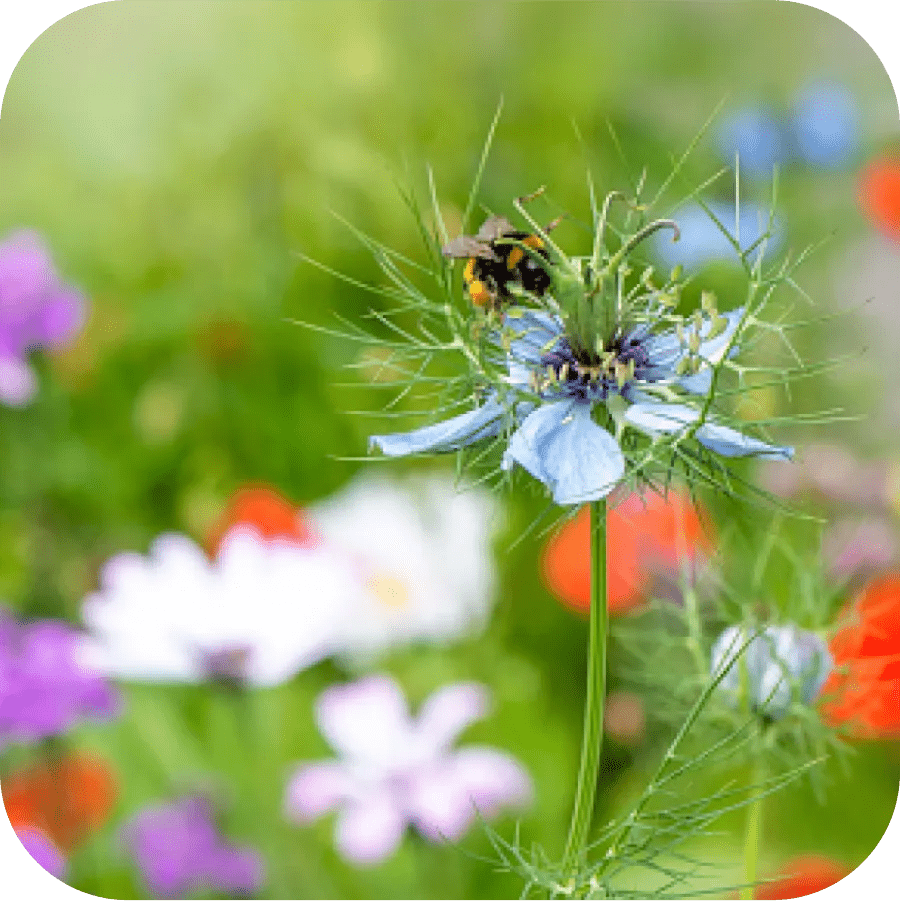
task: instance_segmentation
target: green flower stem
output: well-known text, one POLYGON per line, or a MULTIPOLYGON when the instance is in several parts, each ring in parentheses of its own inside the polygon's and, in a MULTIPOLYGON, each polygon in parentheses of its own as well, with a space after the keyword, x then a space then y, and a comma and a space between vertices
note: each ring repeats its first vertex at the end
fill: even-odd
POLYGON ((572 818, 563 860, 565 870, 575 868, 584 853, 593 812, 603 737, 603 725, 606 682, 607 635, 608 627, 607 598, 606 502, 602 500, 590 503, 591 567, 591 595, 589 625, 589 644, 586 697, 581 757, 572 818))
MULTIPOLYGON (((754 897, 757 878, 757 872, 762 822, 762 815, 763 797, 757 797, 748 808, 743 856, 744 868, 744 887, 741 892, 741 898, 750 901, 754 897)), ((752 783, 755 791, 759 791, 757 787, 765 780, 764 755, 758 741, 754 756, 755 760, 752 783)))

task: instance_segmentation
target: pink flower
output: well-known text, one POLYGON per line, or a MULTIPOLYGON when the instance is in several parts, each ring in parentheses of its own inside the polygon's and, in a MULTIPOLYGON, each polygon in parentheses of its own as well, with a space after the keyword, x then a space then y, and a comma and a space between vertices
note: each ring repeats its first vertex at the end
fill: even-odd
POLYGON ((486 746, 451 747, 463 729, 486 715, 488 699, 485 687, 472 683, 455 683, 439 689, 425 701, 417 718, 412 718, 400 686, 388 676, 375 676, 327 689, 318 699, 315 713, 320 730, 340 758, 301 765, 288 783, 284 807, 288 818, 304 823, 337 809, 335 843, 340 854, 356 864, 373 864, 390 856, 398 847, 409 824, 430 841, 456 841, 465 833, 477 815, 487 818, 496 814, 503 806, 527 804, 532 795, 531 780, 521 765, 508 754, 486 746))

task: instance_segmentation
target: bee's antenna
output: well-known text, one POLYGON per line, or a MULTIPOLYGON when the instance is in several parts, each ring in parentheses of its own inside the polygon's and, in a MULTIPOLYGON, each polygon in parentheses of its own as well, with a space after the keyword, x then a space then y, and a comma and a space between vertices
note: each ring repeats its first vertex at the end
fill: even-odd
POLYGON ((550 222, 544 229, 545 232, 548 233, 554 229, 559 225, 567 218, 568 218, 568 214, 565 213, 560 215, 550 222))
POLYGON ((546 191, 546 185, 543 185, 530 194, 519 197, 516 202, 518 204, 523 204, 528 203, 535 199, 546 191))

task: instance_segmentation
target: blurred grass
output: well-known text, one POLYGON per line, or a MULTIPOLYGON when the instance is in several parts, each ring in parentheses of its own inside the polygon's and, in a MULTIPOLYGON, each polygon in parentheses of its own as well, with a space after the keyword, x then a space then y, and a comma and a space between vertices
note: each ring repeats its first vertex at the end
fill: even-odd
MULTIPOLYGON (((882 66, 859 37, 823 13, 792 3, 153 3, 124 1, 81 9, 50 29, 27 51, 10 81, 0 117, 0 234, 25 225, 44 233, 64 275, 87 291, 93 310, 75 346, 40 362, 41 396, 28 410, 0 409, 0 595, 25 614, 76 617, 80 599, 96 585, 98 566, 117 549, 144 549, 161 530, 180 530, 200 539, 233 490, 245 481, 266 481, 300 503, 338 490, 358 467, 335 458, 362 454, 371 422, 342 413, 371 406, 379 396, 363 387, 338 388, 358 349, 290 325, 291 318, 326 323, 334 312, 356 319, 373 300, 297 260, 300 252, 362 280, 379 281, 377 267, 331 211, 415 259, 422 253, 397 186, 424 190, 424 164, 432 164, 448 221, 461 213, 489 121, 501 96, 504 108, 480 199, 487 208, 506 213, 511 198, 546 183, 557 207, 587 218, 586 163, 603 191, 629 185, 645 166, 656 185, 713 110, 762 99, 786 108, 806 81, 822 76, 845 82, 860 100, 863 148, 872 153, 897 131, 897 106, 882 66)), ((361 875, 336 860, 327 823, 305 830, 279 825, 278 798, 288 764, 326 753, 311 720, 311 700, 338 673, 325 665, 260 698, 260 771, 249 772, 238 712, 200 690, 134 687, 122 721, 74 736, 116 762, 124 791, 113 824, 73 860, 73 884, 97 894, 124 898, 140 890, 115 850, 114 823, 192 774, 210 774, 235 801, 232 834, 262 846, 273 868, 273 897, 509 897, 517 887, 477 861, 409 839, 394 861, 361 875), (254 804, 268 811, 272 834, 261 834, 254 804)), ((538 805, 524 823, 525 835, 555 849, 563 840, 579 737, 584 669, 583 624, 554 603, 540 585, 535 563, 539 539, 533 536, 502 555, 502 593, 490 634, 452 650, 399 653, 389 663, 417 701, 448 679, 479 678, 494 688, 498 713, 471 733, 520 755, 538 782, 538 805)), ((879 839, 895 802, 898 772, 896 748, 861 748, 848 779, 834 778, 826 816, 802 787, 773 801, 765 863, 774 868, 789 851, 822 850, 856 864, 879 839)), ((800 275, 804 286, 826 310, 838 306, 831 270, 848 245, 869 232, 855 208, 855 171, 823 174, 790 165, 782 176, 780 198, 791 249, 835 234, 800 275)), ((879 361, 865 359, 855 371, 801 386, 795 401, 801 410, 844 403, 865 417, 874 403, 879 361)), ((827 431, 873 454, 898 455, 896 437, 864 421, 827 431)), ((673 203, 721 165, 705 139, 666 199, 673 203)), ((630 770, 609 772, 597 813, 601 820, 641 782, 641 759, 630 770)), ((512 499, 506 547, 545 506, 527 492, 512 499)), ((809 350, 862 345, 846 330, 809 336, 809 350)), ((715 267, 708 280, 723 299, 734 295, 734 274, 715 267)), ((741 195, 766 203, 769 188, 747 183, 741 195)), ((464 847, 483 855, 488 842, 474 831, 464 847)), ((727 177, 711 188, 710 197, 732 197, 727 177)), ((717 848, 727 870, 737 843, 717 848)), ((812 429, 789 437, 801 443, 823 432, 812 429)), ((610 757, 627 767, 632 753, 610 757)))

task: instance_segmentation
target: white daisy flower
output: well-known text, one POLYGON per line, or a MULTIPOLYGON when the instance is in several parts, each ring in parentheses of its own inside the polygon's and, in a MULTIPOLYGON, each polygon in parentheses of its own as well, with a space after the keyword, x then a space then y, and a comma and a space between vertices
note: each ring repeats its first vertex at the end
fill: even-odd
POLYGON ((490 541, 497 522, 497 505, 486 492, 456 486, 447 476, 432 476, 403 482, 367 473, 350 484, 343 492, 307 510, 308 520, 325 545, 353 559, 366 589, 353 608, 344 604, 341 619, 341 645, 346 655, 370 658, 392 647, 422 641, 441 643, 451 641, 484 626, 491 607, 496 576, 490 541))
POLYGON ((240 526, 227 534, 212 562, 189 538, 171 533, 156 540, 148 556, 125 552, 110 559, 102 569, 100 590, 85 599, 82 612, 88 633, 79 650, 85 662, 106 675, 128 680, 195 683, 214 679, 256 686, 274 686, 332 653, 341 611, 359 603, 360 584, 349 564, 326 549, 301 547, 287 541, 265 541, 254 531, 240 526))

